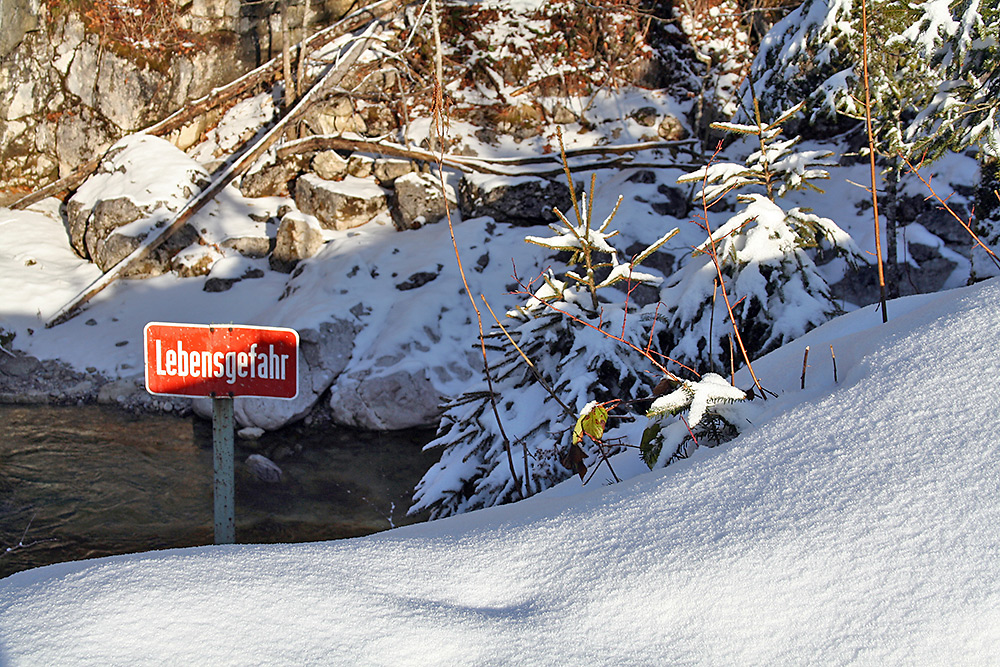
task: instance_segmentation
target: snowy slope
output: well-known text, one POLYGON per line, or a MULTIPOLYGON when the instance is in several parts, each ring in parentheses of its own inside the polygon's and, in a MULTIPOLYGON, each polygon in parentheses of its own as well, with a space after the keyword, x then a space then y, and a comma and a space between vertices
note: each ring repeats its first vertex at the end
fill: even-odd
POLYGON ((994 562, 1000 545, 1000 502, 995 417, 1000 400, 999 281, 890 303, 893 319, 885 326, 870 307, 839 318, 758 362, 757 370, 779 397, 761 405, 753 428, 735 441, 654 473, 643 474, 617 485, 572 489, 575 480, 529 501, 357 539, 318 544, 208 547, 62 564, 19 573, 0 582, 0 664, 496 664, 991 664, 1000 653, 1000 576, 994 562), (816 351, 834 344, 840 380, 836 386, 816 351), (803 344, 814 346, 807 390, 798 389, 803 344))

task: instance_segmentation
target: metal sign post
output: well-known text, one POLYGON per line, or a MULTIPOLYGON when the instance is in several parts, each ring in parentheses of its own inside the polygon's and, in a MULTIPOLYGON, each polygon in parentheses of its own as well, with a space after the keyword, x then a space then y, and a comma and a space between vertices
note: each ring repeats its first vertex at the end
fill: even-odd
POLYGON ((213 453, 214 475, 214 544, 235 544, 235 500, 234 477, 234 434, 233 399, 229 397, 213 397, 213 453))
POLYGON ((147 392, 156 395, 211 397, 213 401, 214 537, 216 544, 235 544, 234 430, 234 396, 244 396, 295 399, 298 389, 298 334, 292 329, 230 325, 202 325, 157 323, 153 322, 144 327, 145 380, 147 392))

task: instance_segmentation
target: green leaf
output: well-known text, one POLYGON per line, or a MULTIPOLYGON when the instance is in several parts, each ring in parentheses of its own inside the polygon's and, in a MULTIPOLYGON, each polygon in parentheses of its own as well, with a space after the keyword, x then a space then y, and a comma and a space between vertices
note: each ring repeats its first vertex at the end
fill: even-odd
POLYGON ((640 446, 640 452, 643 460, 651 470, 658 460, 662 447, 662 438, 660 433, 662 426, 658 423, 653 423, 644 430, 640 446))
POLYGON ((579 417, 573 430, 573 443, 580 443, 585 432, 593 441, 599 441, 603 436, 608 416, 608 412, 606 408, 600 404, 595 404, 589 411, 586 407, 579 417))

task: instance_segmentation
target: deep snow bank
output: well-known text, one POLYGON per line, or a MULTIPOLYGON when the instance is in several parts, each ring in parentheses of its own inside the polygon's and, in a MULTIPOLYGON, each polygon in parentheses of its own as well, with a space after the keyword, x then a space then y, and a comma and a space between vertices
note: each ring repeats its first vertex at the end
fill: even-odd
POLYGON ((762 405, 753 430, 721 448, 698 450, 691 460, 608 487, 591 486, 572 496, 571 482, 529 501, 357 539, 308 545, 206 547, 58 565, 20 573, 0 582, 0 664, 146 663, 446 664, 859 664, 988 664, 1000 653, 1000 576, 993 562, 1000 544, 996 427, 1000 366, 1000 281, 892 302, 887 326, 869 308, 835 320, 759 362, 758 371, 781 396, 762 405), (833 344, 837 350, 840 384, 816 362, 807 391, 797 390, 803 344, 833 344))

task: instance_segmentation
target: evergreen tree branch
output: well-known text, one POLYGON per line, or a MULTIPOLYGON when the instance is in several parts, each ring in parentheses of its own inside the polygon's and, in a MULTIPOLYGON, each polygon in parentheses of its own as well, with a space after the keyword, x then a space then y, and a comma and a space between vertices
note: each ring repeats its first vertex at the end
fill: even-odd
POLYGON ((498 327, 503 333, 507 339, 523 360, 535 378, 539 383, 563 409, 570 417, 576 417, 575 411, 563 402, 558 395, 541 374, 535 365, 513 338, 496 315, 485 296, 480 293, 480 297, 486 306, 498 327))
MULTIPOLYGON (((708 236, 708 253, 715 267, 719 286, 721 290, 735 337, 749 372, 761 396, 766 400, 767 396, 754 371, 735 318, 732 305, 729 299, 725 279, 719 259, 715 241, 709 222, 709 206, 706 194, 708 176, 706 172, 705 181, 701 194, 703 213, 703 224, 708 236)), ((713 156, 713 161, 722 148, 722 142, 720 141, 713 156)))
POLYGON ((430 0, 436 52, 435 57, 434 103, 433 107, 434 121, 432 126, 437 138, 436 145, 439 151, 438 168, 440 188, 444 202, 446 218, 454 252, 465 292, 476 315, 479 334, 480 347, 483 360, 485 377, 488 385, 490 404, 504 443, 512 481, 521 494, 522 498, 527 498, 529 491, 528 486, 527 463, 525 467, 524 487, 520 485, 514 466, 511 443, 504 428, 499 412, 487 354, 481 313, 470 290, 458 246, 446 190, 443 167, 445 144, 443 137, 445 124, 443 104, 442 53, 436 0, 430 0))

